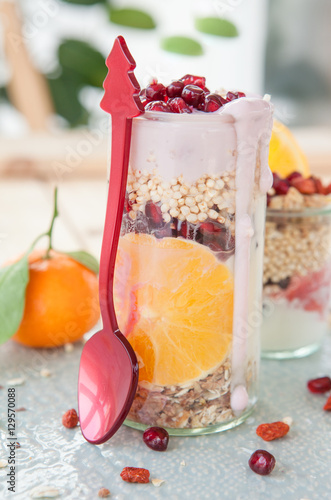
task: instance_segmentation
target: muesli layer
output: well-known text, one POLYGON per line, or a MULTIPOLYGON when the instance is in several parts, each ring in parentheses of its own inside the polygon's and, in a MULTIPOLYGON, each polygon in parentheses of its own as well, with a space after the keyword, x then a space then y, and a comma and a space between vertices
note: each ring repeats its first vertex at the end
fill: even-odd
POLYGON ((136 395, 128 417, 134 421, 147 425, 154 425, 171 428, 200 428, 231 420, 234 416, 230 404, 231 363, 228 356, 225 361, 212 373, 200 380, 186 385, 176 386, 159 386, 143 382, 139 383, 136 395))

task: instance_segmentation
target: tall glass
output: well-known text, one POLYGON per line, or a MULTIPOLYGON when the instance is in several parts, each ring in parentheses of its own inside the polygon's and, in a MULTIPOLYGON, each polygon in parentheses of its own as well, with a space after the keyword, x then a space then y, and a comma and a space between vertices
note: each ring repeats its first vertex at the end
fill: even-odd
POLYGON ((262 353, 264 357, 281 359, 306 356, 316 351, 321 345, 328 327, 328 322, 330 299, 331 273, 331 204, 320 208, 306 208, 300 211, 267 210, 264 274, 264 319, 262 329, 262 353))
POLYGON ((185 435, 214 432, 230 428, 240 423, 251 411, 257 399, 257 384, 259 365, 259 330, 261 314, 263 240, 265 214, 265 195, 272 181, 267 164, 268 148, 272 121, 270 104, 259 98, 242 98, 227 104, 221 112, 182 114, 147 112, 133 121, 129 172, 125 205, 115 273, 115 304, 120 330, 125 334, 135 350, 139 363, 139 381, 137 393, 126 423, 140 430, 152 425, 166 427, 171 434, 185 435))

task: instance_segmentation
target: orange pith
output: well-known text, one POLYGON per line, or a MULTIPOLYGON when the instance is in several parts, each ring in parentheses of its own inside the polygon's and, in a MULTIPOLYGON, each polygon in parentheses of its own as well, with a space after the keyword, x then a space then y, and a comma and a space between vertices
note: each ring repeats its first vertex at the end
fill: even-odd
POLYGON ((13 339, 25 345, 33 347, 53 347, 76 341, 92 328, 99 319, 98 290, 98 278, 92 271, 65 255, 52 251, 50 259, 44 259, 45 251, 34 251, 29 258, 29 282, 27 287, 24 314, 18 330, 13 339))
POLYGON ((200 244, 181 239, 165 238, 159 240, 150 235, 129 233, 120 239, 115 276, 115 306, 120 329, 127 337, 136 352, 140 367, 139 380, 159 385, 182 384, 205 376, 222 362, 229 351, 232 337, 233 291, 233 277, 227 266, 219 262, 210 250, 200 244))
POLYGON ((310 174, 309 165, 307 159, 292 133, 285 125, 275 120, 274 121, 273 129, 270 142, 269 153, 269 166, 272 172, 278 173, 281 177, 287 177, 291 172, 297 171, 307 178, 310 174))

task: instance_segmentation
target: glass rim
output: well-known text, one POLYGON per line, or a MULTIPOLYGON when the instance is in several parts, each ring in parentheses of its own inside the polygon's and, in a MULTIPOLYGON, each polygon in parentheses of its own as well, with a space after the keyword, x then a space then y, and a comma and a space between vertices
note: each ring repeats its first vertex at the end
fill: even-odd
POLYGON ((279 209, 270 209, 267 207, 266 215, 269 216, 288 218, 299 217, 303 218, 307 217, 331 215, 331 202, 326 205, 322 207, 307 207, 303 209, 297 210, 289 209, 285 210, 279 209))

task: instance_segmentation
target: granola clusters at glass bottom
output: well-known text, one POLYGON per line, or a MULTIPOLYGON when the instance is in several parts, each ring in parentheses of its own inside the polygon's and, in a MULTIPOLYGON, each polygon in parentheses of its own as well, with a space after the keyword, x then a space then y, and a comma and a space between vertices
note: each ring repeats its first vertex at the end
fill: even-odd
POLYGON ((218 176, 204 175, 191 184, 185 182, 181 175, 166 183, 156 172, 130 171, 115 273, 115 306, 120 329, 124 332, 136 352, 139 364, 139 381, 137 393, 128 418, 136 422, 148 425, 159 425, 171 428, 194 428, 205 427, 234 419, 230 404, 231 362, 233 307, 233 268, 235 244, 235 203, 234 174, 225 172, 218 176))
POLYGON ((270 193, 267 215, 265 245, 264 272, 264 302, 272 305, 274 312, 264 323, 262 335, 262 350, 276 350, 277 346, 284 346, 283 349, 293 349, 319 341, 326 323, 330 293, 331 265, 330 253, 331 249, 331 196, 318 179, 304 179, 298 174, 293 177, 295 183, 283 184, 284 180, 276 177, 273 188, 270 193), (298 332, 296 339, 293 334, 281 340, 280 335, 282 328, 279 322, 281 318, 286 326, 298 332))

